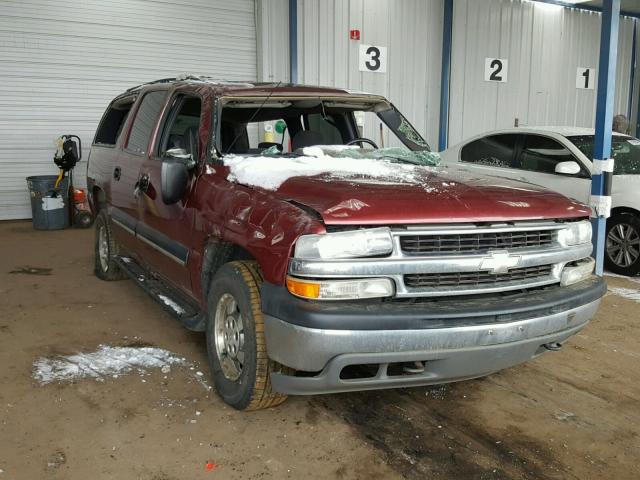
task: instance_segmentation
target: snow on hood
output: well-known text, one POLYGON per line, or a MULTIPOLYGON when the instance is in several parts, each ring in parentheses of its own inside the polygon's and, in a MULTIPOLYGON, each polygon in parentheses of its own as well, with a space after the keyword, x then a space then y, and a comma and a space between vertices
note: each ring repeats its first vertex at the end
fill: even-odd
POLYGON ((333 146, 329 149, 317 147, 304 147, 303 156, 295 157, 255 156, 228 155, 223 158, 224 165, 231 169, 227 179, 233 182, 275 191, 287 180, 294 177, 308 177, 325 174, 330 178, 349 180, 359 179, 363 177, 378 179, 394 184, 420 184, 426 172, 433 171, 434 167, 400 163, 384 158, 355 158, 347 153, 348 147, 333 146), (332 151, 333 155, 329 155, 325 151, 332 151))

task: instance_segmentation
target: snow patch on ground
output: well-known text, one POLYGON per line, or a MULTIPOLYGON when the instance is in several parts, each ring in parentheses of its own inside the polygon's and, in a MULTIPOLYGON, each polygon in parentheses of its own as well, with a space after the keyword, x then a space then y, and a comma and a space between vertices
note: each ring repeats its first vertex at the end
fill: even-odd
POLYGON ((56 382, 74 381, 86 378, 92 378, 103 381, 105 377, 114 377, 133 372, 143 373, 152 368, 162 368, 173 365, 187 365, 185 360, 166 350, 154 347, 113 347, 102 345, 94 352, 88 353, 81 353, 53 358, 40 358, 34 362, 33 378, 41 384, 56 382))
POLYGON ((256 156, 246 157, 238 155, 228 155, 223 158, 224 164, 231 169, 227 180, 274 191, 278 189, 289 178, 301 176, 308 177, 325 174, 330 178, 345 180, 355 180, 360 181, 365 178, 372 184, 372 179, 382 181, 386 184, 421 184, 426 172, 432 171, 432 167, 406 164, 402 164, 383 159, 357 159, 346 157, 337 157, 326 155, 319 147, 308 147, 303 150, 305 156, 289 158, 281 157, 256 156))
POLYGON ((614 294, 634 301, 640 303, 640 291, 634 289, 622 288, 618 287, 609 288, 609 291, 614 294))

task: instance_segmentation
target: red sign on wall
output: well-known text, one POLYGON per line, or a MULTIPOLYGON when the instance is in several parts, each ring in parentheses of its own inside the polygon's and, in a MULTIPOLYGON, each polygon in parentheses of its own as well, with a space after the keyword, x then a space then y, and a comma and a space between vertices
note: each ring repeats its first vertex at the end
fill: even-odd
POLYGON ((356 29, 352 29, 351 31, 350 29, 350 39, 353 40, 360 40, 360 30, 356 29))

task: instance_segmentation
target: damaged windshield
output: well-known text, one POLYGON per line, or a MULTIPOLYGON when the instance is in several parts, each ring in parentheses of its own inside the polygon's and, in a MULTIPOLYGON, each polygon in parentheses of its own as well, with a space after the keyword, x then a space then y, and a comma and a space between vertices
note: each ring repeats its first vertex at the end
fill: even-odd
MULTIPOLYGON (((619 135, 614 135, 612 138, 611 150, 614 161, 614 175, 621 175, 640 174, 640 140, 632 137, 619 135)), ((584 135, 582 136, 571 136, 567 138, 573 143, 590 159, 594 158, 594 147, 595 137, 592 135, 584 135)))
POLYGON ((325 155, 336 158, 380 160, 417 165, 434 166, 440 161, 437 153, 431 152, 428 144, 416 130, 390 103, 379 97, 279 97, 241 98, 228 97, 220 102, 215 141, 218 156, 300 157, 304 155, 303 150, 312 147, 319 147, 325 155))

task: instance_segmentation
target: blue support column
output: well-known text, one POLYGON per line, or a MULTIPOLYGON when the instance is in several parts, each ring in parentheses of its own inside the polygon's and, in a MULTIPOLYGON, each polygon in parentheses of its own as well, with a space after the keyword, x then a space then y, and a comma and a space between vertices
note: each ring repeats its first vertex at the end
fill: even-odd
POLYGON ((294 84, 298 82, 298 63, 297 59, 298 55, 297 28, 297 0, 289 0, 289 44, 290 66, 290 83, 294 84))
MULTIPOLYGON (((631 133, 637 137, 640 136, 640 98, 638 101, 637 113, 635 121, 635 127, 631 133)), ((637 69, 640 65, 640 62, 638 62, 637 55, 637 36, 638 24, 639 20, 635 18, 634 23, 634 52, 636 52, 636 60, 635 64, 637 69)), ((635 93, 633 89, 633 83, 631 87, 632 95, 635 93)), ((640 90, 636 93, 640 96, 640 90)), ((630 125, 633 122, 630 117, 630 125)))
POLYGON ((611 147, 616 71, 619 21, 620 17, 620 0, 604 0, 603 4, 597 97, 594 154, 594 171, 592 177, 591 202, 595 216, 592 220, 594 228, 594 256, 596 260, 596 274, 601 276, 603 272, 606 221, 610 213, 611 199, 612 162, 606 162, 611 156, 611 147))
POLYGON ((450 82, 451 66, 452 36, 453 8, 453 0, 444 0, 443 40, 442 47, 441 95, 440 104, 440 117, 438 147, 439 151, 446 149, 448 141, 449 109, 450 82))
POLYGON ((637 20, 634 18, 633 23, 632 47, 631 60, 630 87, 628 109, 628 113, 627 117, 629 122, 630 133, 632 134, 637 130, 633 126, 632 114, 633 100, 634 96, 635 74, 637 66, 637 55, 636 51, 637 39, 637 20))

